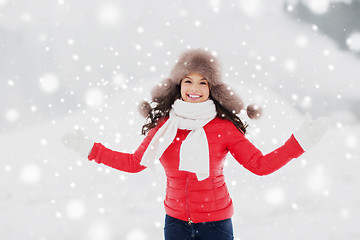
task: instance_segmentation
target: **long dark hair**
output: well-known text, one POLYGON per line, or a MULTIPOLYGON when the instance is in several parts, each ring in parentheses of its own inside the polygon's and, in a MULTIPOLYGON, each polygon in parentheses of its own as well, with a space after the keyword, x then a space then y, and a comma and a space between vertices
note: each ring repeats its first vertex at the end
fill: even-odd
MULTIPOLYGON (((174 102, 181 97, 180 89, 180 85, 176 85, 169 90, 167 94, 163 95, 167 96, 160 99, 156 99, 150 104, 157 104, 151 109, 146 117, 146 123, 142 127, 142 134, 144 135, 153 128, 156 127, 159 122, 169 116, 169 113, 174 102)), ((238 130, 244 134, 246 133, 246 129, 248 126, 247 122, 244 124, 238 116, 224 108, 219 102, 212 97, 210 91, 210 99, 212 99, 216 107, 217 116, 223 119, 226 119, 230 121, 235 125, 238 130)))

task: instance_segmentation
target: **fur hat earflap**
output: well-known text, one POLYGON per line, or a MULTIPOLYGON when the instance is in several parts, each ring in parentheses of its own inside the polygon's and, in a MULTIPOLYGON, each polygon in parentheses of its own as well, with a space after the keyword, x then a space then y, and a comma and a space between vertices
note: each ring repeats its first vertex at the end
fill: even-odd
POLYGON ((138 110, 142 117, 146 118, 152 110, 152 108, 150 104, 148 104, 150 103, 144 100, 138 105, 138 110))
POLYGON ((249 117, 249 118, 253 119, 257 119, 261 117, 262 113, 262 109, 259 105, 253 104, 252 104, 247 107, 247 114, 249 117))

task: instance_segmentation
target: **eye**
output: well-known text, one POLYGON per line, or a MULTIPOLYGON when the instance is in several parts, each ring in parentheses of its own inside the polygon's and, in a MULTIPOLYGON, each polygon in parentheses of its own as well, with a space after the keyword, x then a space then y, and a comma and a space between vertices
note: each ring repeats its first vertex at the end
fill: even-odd
POLYGON ((189 80, 184 80, 184 83, 191 83, 191 81, 189 80))
POLYGON ((208 82, 204 81, 199 84, 203 85, 207 85, 207 83, 208 82))

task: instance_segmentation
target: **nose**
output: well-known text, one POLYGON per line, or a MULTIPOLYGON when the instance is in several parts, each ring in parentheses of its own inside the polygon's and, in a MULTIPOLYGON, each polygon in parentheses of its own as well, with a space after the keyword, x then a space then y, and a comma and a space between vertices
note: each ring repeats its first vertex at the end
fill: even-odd
POLYGON ((195 92, 193 93, 197 92, 196 93, 199 91, 199 87, 197 85, 193 84, 190 89, 190 92, 195 92))

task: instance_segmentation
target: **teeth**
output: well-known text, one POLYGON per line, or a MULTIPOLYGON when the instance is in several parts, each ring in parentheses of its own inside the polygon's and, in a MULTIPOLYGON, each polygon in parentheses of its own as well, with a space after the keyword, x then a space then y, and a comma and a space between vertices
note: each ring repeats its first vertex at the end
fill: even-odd
POLYGON ((201 96, 197 95, 189 95, 189 97, 194 98, 199 98, 201 96))

